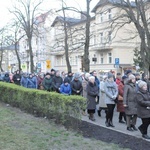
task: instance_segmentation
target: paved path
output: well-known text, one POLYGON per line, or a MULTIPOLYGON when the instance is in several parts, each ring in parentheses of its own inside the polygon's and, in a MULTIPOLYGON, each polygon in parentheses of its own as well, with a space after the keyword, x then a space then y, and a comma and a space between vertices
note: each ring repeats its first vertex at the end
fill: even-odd
MULTIPOLYGON (((112 130, 113 130, 126 134, 134 136, 138 138, 142 138, 142 136, 139 130, 137 131, 132 131, 132 132, 127 130, 126 124, 119 123, 118 120, 118 118, 119 114, 116 110, 115 108, 114 113, 113 123, 115 127, 114 128, 112 127, 106 127, 105 124, 105 119, 106 121, 105 117, 105 113, 103 109, 101 112, 101 117, 98 116, 97 111, 95 114, 96 121, 92 122, 94 121, 89 120, 88 115, 86 116, 82 116, 82 120, 92 123, 96 125, 102 126, 102 127, 111 129, 112 130)), ((138 129, 138 127, 141 123, 141 119, 140 120, 138 117, 136 126, 138 129)), ((150 137, 150 126, 148 129, 148 134, 150 137)), ((146 140, 149 141, 150 141, 150 140, 146 140)))

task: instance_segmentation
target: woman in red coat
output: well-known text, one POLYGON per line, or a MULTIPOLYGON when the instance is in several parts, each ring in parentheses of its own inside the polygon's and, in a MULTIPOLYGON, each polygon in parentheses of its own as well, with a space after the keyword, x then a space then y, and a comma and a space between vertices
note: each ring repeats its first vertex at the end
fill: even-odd
POLYGON ((118 73, 117 72, 116 83, 118 86, 118 98, 117 107, 117 111, 120 112, 119 115, 119 123, 125 123, 126 119, 125 110, 123 103, 123 97, 124 83, 125 77, 124 75, 122 79, 121 76, 121 75, 122 74, 118 73), (123 120, 124 117, 124 122, 123 120))

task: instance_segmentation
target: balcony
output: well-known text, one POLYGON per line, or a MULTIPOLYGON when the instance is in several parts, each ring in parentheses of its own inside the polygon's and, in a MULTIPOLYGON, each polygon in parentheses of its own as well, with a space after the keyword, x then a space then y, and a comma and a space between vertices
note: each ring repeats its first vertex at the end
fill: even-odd
POLYGON ((99 51, 109 51, 113 49, 113 47, 109 45, 112 45, 109 43, 98 43, 100 44, 95 44, 90 46, 91 51, 92 50, 99 51))

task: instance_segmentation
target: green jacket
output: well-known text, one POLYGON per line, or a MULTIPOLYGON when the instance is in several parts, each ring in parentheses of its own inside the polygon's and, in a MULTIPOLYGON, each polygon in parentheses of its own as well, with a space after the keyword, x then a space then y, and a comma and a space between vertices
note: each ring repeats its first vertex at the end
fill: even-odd
POLYGON ((45 77, 42 83, 42 84, 44 88, 44 90, 50 90, 51 92, 52 88, 52 78, 49 78, 49 79, 45 77))

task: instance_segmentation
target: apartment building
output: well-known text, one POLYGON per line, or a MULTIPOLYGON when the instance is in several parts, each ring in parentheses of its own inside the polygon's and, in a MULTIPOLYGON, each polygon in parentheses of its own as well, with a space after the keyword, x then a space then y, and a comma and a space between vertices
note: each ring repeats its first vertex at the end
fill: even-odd
MULTIPOLYGON (((133 62, 134 53, 133 51, 139 44, 138 38, 133 38, 136 34, 136 30, 132 23, 125 25, 121 28, 122 18, 118 18, 114 23, 114 18, 116 18, 122 13, 125 13, 121 9, 115 6, 111 0, 100 0, 98 4, 94 7, 92 11, 95 15, 91 18, 90 37, 90 44, 89 53, 90 63, 90 70, 96 70, 101 73, 110 71, 111 70, 122 72, 127 69, 135 69, 133 62)), ((84 44, 85 36, 85 27, 86 19, 81 17, 80 19, 68 18, 64 18, 68 26, 68 35, 69 53, 69 57, 73 72, 85 70, 82 67, 82 61, 84 44)), ((65 60, 64 41, 64 32, 63 25, 64 17, 56 17, 52 25, 55 31, 55 35, 52 44, 56 46, 53 50, 51 54, 54 61, 53 66, 55 68, 63 71, 67 71, 65 60)))

